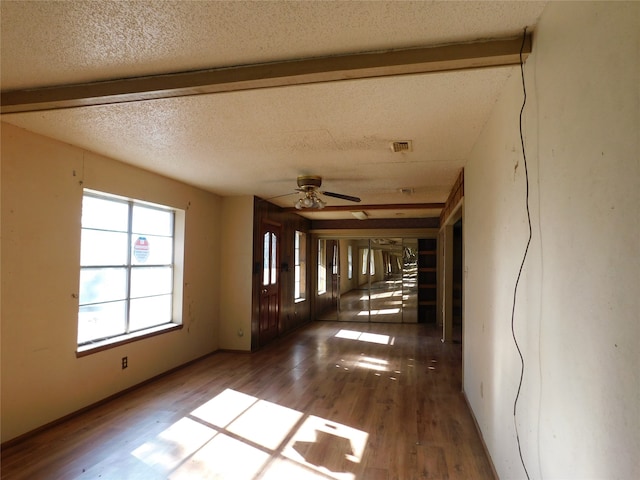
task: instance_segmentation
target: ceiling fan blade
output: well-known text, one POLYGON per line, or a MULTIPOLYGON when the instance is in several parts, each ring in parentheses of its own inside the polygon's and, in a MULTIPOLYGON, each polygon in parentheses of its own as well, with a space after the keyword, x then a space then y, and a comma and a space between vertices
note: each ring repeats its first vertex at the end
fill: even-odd
POLYGON ((292 192, 291 192, 266 198, 260 200, 266 201, 292 195, 297 194, 297 193, 298 192, 294 191, 292 192))
POLYGON ((326 196, 342 199, 354 202, 359 202, 362 200, 358 197, 352 196, 336 193, 325 191, 323 191, 319 193, 321 193, 326 196))

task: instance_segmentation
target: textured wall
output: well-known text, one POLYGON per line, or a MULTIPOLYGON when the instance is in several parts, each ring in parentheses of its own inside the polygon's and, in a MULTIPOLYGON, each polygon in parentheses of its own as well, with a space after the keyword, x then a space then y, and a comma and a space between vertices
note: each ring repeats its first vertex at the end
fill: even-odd
POLYGON ((6 124, 2 125, 2 441, 8 440, 218 348, 218 302, 221 199, 217 196, 6 124), (78 300, 71 295, 78 292, 82 186, 184 209, 186 217, 184 273, 183 329, 76 359, 78 300), (121 370, 120 359, 128 355, 129 368, 121 370))
MULTIPOLYGON (((525 67, 529 95, 523 127, 529 160, 533 236, 518 295, 515 328, 525 359, 525 375, 517 416, 523 455, 531 478, 594 479, 639 479, 640 385, 639 260, 640 150, 639 45, 640 3, 557 2, 547 5, 534 36, 534 50, 525 67)), ((508 83, 465 168, 465 277, 464 388, 501 479, 524 479, 515 438, 513 408, 520 372, 520 361, 511 335, 510 320, 514 285, 527 238, 524 172, 517 118, 522 101, 520 78, 514 76, 508 83)))

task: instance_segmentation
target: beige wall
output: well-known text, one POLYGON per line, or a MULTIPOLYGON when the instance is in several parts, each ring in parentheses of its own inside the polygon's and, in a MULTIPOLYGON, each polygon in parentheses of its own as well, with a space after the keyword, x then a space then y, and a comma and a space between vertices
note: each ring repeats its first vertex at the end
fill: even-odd
POLYGON ((252 281, 254 202, 254 197, 250 196, 224 197, 223 202, 222 214, 224 229, 222 235, 222 250, 224 254, 221 259, 221 298, 225 300, 220 305, 220 347, 224 349, 250 351, 251 347, 252 281))
POLYGON ((2 441, 8 440, 218 348, 218 316, 221 214, 221 199, 214 195, 51 139, 36 135, 7 124, 2 124, 2 278, 2 346, 1 359, 2 389, 2 441), (183 329, 76 359, 77 320, 79 271, 82 186, 184 209, 186 214, 184 273, 183 329), (128 356, 129 367, 122 371, 120 361, 123 356, 128 356))
MULTIPOLYGON (((517 416, 523 455, 531 478, 576 479, 640 479, 640 382, 639 261, 640 151, 638 137, 640 130, 640 3, 549 2, 534 36, 534 49, 525 66, 528 94, 524 130, 530 177, 533 238, 518 295, 515 328, 525 360, 525 374, 517 416)), ((523 97, 518 73, 508 83, 465 168, 464 258, 465 262, 464 388, 501 479, 524 478, 515 437, 513 408, 520 372, 520 361, 512 338, 510 322, 514 285, 527 238, 524 172, 518 128, 518 116, 523 97)))

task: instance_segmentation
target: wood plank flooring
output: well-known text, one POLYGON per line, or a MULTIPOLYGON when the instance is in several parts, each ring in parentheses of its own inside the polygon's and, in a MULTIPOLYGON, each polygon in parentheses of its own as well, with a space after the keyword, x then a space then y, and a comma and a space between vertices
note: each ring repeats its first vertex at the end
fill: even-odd
POLYGON ((492 472, 461 391, 461 345, 441 343, 433 326, 415 325, 315 322, 253 354, 221 352, 203 359, 2 451, 2 480, 31 479, 136 479, 331 480, 494 479, 492 472))

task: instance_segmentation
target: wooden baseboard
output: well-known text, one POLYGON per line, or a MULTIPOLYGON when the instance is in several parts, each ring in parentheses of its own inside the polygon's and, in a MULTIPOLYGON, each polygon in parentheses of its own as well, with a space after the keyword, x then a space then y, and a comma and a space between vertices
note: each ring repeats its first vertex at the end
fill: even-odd
POLYGON ((221 350, 216 350, 180 365, 150 378, 107 397, 71 413, 57 419, 4 442, 0 444, 0 451, 14 446, 29 438, 34 436, 48 429, 65 422, 90 410, 105 404, 115 399, 133 391, 141 387, 173 373, 212 355, 221 352, 221 350))
POLYGON ((463 397, 466 403, 474 423, 477 432, 479 436, 484 450, 487 458, 489 462, 493 474, 494 480, 500 480, 496 470, 491 456, 486 444, 481 430, 469 401, 467 397, 466 393, 463 388, 462 393, 463 397))

